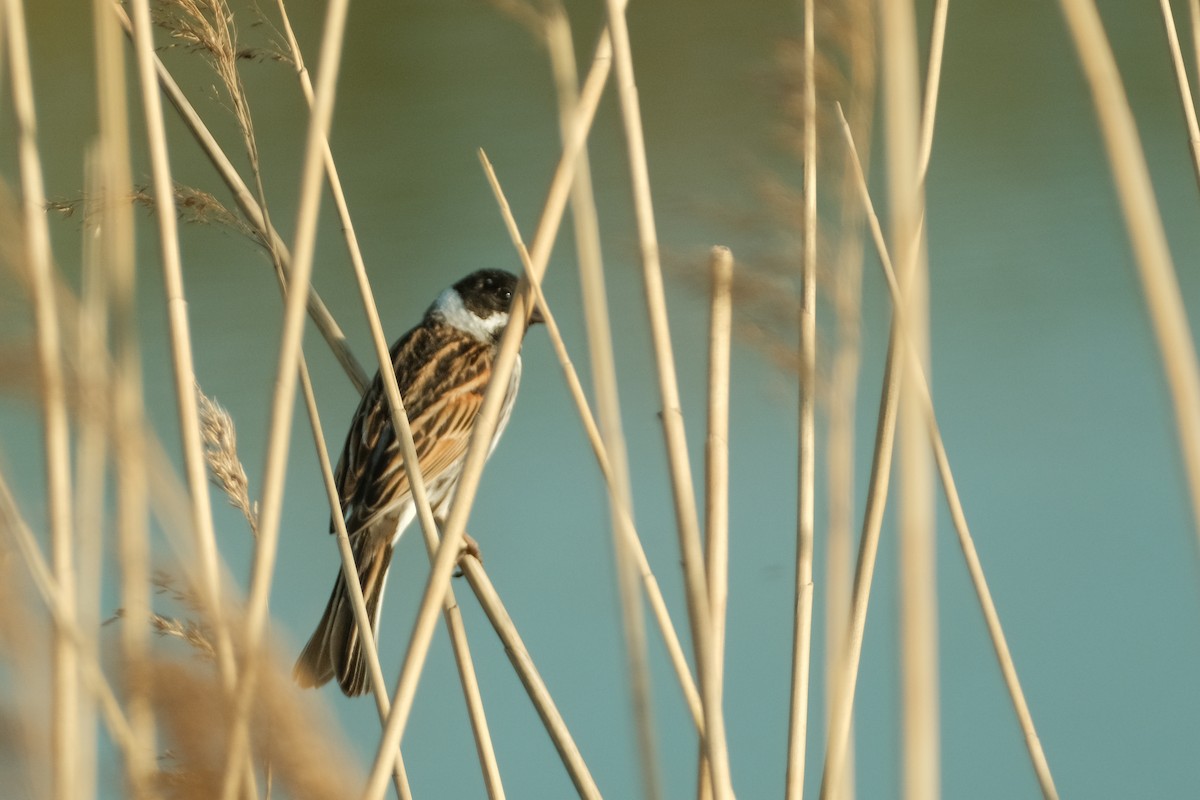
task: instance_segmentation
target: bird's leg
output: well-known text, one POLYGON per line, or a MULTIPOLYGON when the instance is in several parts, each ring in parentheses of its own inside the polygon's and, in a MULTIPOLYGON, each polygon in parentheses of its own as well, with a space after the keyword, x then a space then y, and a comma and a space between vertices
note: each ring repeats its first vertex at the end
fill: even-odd
MULTIPOLYGON (((482 559, 478 543, 474 538, 464 531, 463 536, 463 541, 459 555, 459 560, 468 555, 473 557, 482 564, 482 559)), ((455 571, 453 576, 457 578, 462 577, 463 573, 460 566, 455 571)), ((445 519, 436 519, 439 530, 444 527, 445 519)))
POLYGON ((464 531, 462 548, 460 554, 460 559, 464 556, 468 555, 473 557, 482 563, 482 559, 478 543, 474 538, 464 531))

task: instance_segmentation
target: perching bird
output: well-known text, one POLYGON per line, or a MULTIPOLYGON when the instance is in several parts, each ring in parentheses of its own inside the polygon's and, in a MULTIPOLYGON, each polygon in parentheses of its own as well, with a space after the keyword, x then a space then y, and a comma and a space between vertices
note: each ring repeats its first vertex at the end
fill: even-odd
MULTIPOLYGON (((391 347, 392 364, 410 422, 417 455, 433 514, 441 520, 449 509, 462 469, 468 443, 490 379, 500 337, 508 321, 517 277, 502 270, 478 270, 442 292, 418 324, 391 347)), ((394 545, 417 513, 382 381, 378 372, 356 410, 334 477, 373 633, 377 634, 383 593, 394 545)), ((293 674, 301 687, 321 686, 335 676, 344 694, 355 697, 368 689, 368 669, 343 573, 340 569, 323 617, 298 659, 293 674)), ((517 392, 522 367, 517 357, 489 451, 489 456, 507 424, 517 392)), ((529 322, 542 321, 535 312, 529 322)))

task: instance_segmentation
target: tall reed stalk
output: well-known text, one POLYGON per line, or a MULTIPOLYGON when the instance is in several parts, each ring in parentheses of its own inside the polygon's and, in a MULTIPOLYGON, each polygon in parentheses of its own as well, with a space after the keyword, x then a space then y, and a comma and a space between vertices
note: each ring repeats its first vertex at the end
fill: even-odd
MULTIPOLYGON (((478 151, 523 273, 450 512, 440 528, 433 516, 366 263, 329 139, 350 4, 334 0, 325 12, 315 86, 283 0, 274 6, 308 116, 294 233, 286 242, 273 222, 232 9, 222 0, 168 0, 167 6, 191 17, 225 88, 252 172, 243 177, 156 53, 151 0, 93 1, 98 138, 88 149, 80 289, 60 274, 51 251, 24 2, 0 0, 0 71, 10 94, 19 203, 0 179, 0 256, 26 291, 33 321, 28 371, 36 377, 45 514, 21 508, 8 475, 0 471, 0 563, 5 576, 0 642, 22 689, 42 652, 49 654, 47 714, 11 737, 32 796, 101 797, 108 779, 103 756, 115 753, 124 793, 137 798, 382 797, 412 798, 401 750, 440 611, 453 649, 484 789, 491 800, 506 796, 501 757, 512 733, 488 718, 452 575, 459 566, 580 797, 599 798, 609 775, 593 772, 583 752, 592 732, 576 738, 514 619, 478 558, 461 551, 503 398, 530 312, 537 308, 596 463, 609 513, 631 730, 626 746, 644 799, 693 793, 667 767, 658 741, 697 738, 695 795, 702 800, 733 798, 743 742, 727 742, 724 705, 745 691, 728 648, 731 545, 758 532, 730 495, 733 332, 747 303, 736 288, 753 266, 720 247, 711 250, 703 518, 694 486, 683 414, 687 389, 677 373, 641 100, 626 2, 609 0, 586 75, 579 79, 571 21, 559 0, 491 0, 527 25, 548 52, 562 147, 528 248, 490 161, 478 151), (370 379, 333 314, 312 286, 320 201, 330 188, 431 564, 391 692, 371 632, 303 343, 307 315, 360 394, 370 379), (199 391, 187 305, 177 203, 209 194, 173 183, 164 95, 234 200, 240 230, 269 252, 283 297, 258 502, 237 453, 232 418, 199 391), (380 724, 369 774, 360 777, 339 750, 334 729, 291 684, 274 649, 270 600, 279 554, 296 393, 303 397, 341 565, 364 646, 380 724), (679 597, 664 596, 635 523, 635 490, 622 422, 618 362, 588 144, 610 73, 621 126, 643 292, 682 579, 679 597), (183 478, 149 421, 141 365, 131 164, 144 127, 152 188, 136 194, 154 210, 183 478), (542 282, 570 202, 590 381, 578 374, 566 303, 542 282), (255 538, 244 598, 218 544, 209 480, 240 510, 255 538), (688 714, 656 713, 656 657, 645 627, 648 607, 688 714), (12 565, 23 568, 46 613, 36 619, 10 596, 12 565), (691 662, 669 612, 673 602, 687 611, 691 662), (101 604, 114 594, 121 606, 105 629, 101 604), (121 29, 132 39, 133 70, 127 74, 121 29), (13 624, 27 627, 20 641, 6 636, 13 624), (182 643, 183 658, 154 636, 182 643), (130 106, 143 112, 131 129, 130 106)), ((869 604, 887 502, 897 501, 900 575, 901 794, 926 800, 941 794, 934 469, 1041 794, 1059 796, 953 474, 931 387, 925 179, 931 163, 948 19, 948 0, 932 3, 928 63, 920 79, 914 3, 878 0, 859 22, 879 26, 889 218, 885 237, 856 147, 868 138, 874 68, 841 83, 822 80, 824 39, 838 37, 838 15, 804 0, 800 109, 803 193, 791 212, 804 234, 787 350, 798 368, 799 403, 791 655, 784 795, 804 798, 807 751, 824 747, 821 798, 843 800, 853 796, 852 720, 869 604), (853 581, 848 585, 854 509, 854 407, 861 340, 860 219, 867 222, 887 285, 892 321, 853 581), (814 617, 825 597, 827 732, 814 742, 810 723, 814 617), (813 592, 818 535, 817 462, 824 451, 829 468, 828 590, 813 592), (838 98, 853 111, 836 126, 846 148, 821 127, 838 98), (825 397, 830 404, 826 431, 817 412, 825 397), (839 241, 836 257, 825 259, 824 242, 839 241), (895 495, 890 477, 894 452, 899 463, 895 495)), ((1200 364, 1140 141, 1101 19, 1090 0, 1060 2, 1092 95, 1168 386, 1196 534, 1200 542, 1200 364)), ((1169 0, 1159 4, 1198 188, 1200 139, 1187 59, 1169 0)), ((1200 0, 1188 0, 1194 55, 1200 60, 1200 0)))
POLYGON ((74 624, 76 575, 72 518, 71 461, 61 334, 55 294, 55 281, 45 209, 46 202, 34 104, 33 84, 23 5, 19 0, 5 0, 2 30, 10 75, 21 184, 22 237, 34 309, 37 360, 43 427, 47 508, 54 574, 62 606, 54 637, 51 706, 53 795, 62 800, 75 797, 79 728, 79 670, 77 644, 65 631, 74 624))

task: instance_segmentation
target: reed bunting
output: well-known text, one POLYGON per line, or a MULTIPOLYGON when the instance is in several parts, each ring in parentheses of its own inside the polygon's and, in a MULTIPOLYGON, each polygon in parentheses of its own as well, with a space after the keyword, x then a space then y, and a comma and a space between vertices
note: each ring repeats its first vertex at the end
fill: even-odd
MULTIPOLYGON (((518 278, 502 270, 480 270, 469 275, 441 293, 418 325, 402 336, 391 348, 392 364, 409 419, 431 508, 436 518, 443 519, 453 499, 469 441, 492 371, 500 337, 506 325, 518 278)), ((356 410, 336 471, 335 479, 372 630, 377 635, 383 593, 394 545, 417 513, 381 378, 378 372, 356 410)), ((317 687, 335 677, 346 696, 361 695, 368 687, 367 665, 344 576, 339 568, 333 591, 319 624, 297 660, 293 676, 302 687, 317 687)), ((522 367, 518 356, 489 451, 489 456, 507 424, 517 392, 522 367)), ((534 312, 529 323, 542 321, 534 312)))

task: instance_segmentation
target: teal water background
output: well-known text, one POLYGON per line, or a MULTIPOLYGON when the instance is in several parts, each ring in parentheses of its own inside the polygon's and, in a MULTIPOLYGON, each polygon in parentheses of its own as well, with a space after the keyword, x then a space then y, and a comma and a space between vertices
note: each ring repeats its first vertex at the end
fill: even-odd
MULTIPOLYGON (((928 187, 934 398, 966 511, 1056 783, 1065 797, 1190 797, 1200 790, 1200 576, 1168 396, 1086 88, 1056 4, 1024 2, 952 4, 938 122, 928 187)), ((439 289, 476 267, 518 268, 474 150, 487 149, 523 228, 531 233, 559 148, 547 59, 524 30, 483 3, 353 3, 332 141, 389 337, 412 325, 439 289)), ((638 791, 605 502, 598 475, 546 336, 535 330, 524 348, 524 383, 513 421, 487 469, 470 526, 495 582, 606 797, 634 797, 638 791)), ((629 14, 660 234, 671 272, 669 302, 694 471, 702 474, 706 301, 695 282, 678 277, 718 242, 750 254, 782 247, 788 238, 750 231, 737 220, 772 216, 755 189, 765 171, 799 185, 800 168, 781 150, 774 53, 781 37, 800 33, 799 3, 632 3, 629 14)), ((784 773, 795 519, 795 386, 751 345, 734 345, 731 450, 731 584, 726 702, 734 785, 742 799, 779 796, 784 773)), ((639 529, 678 626, 686 625, 619 117, 610 94, 591 138, 639 529)), ((234 415, 253 493, 258 491, 280 320, 278 296, 264 257, 233 234, 189 226, 181 238, 198 379, 234 415)), ((939 519, 942 776, 945 798, 1031 798, 1038 791, 945 510, 939 519)), ((1109 1, 1101 4, 1145 148, 1194 331, 1200 323, 1200 206, 1157 6, 1109 1)), ((78 196, 84 183, 83 152, 95 131, 89 7, 55 0, 29 8, 42 149, 51 197, 78 196)), ((272 607, 276 635, 294 652, 324 607, 337 562, 306 424, 298 407, 272 607)), ((857 705, 857 783, 860 798, 899 797, 895 544, 888 518, 866 636, 857 705)), ((509 797, 570 797, 571 785, 467 586, 457 583, 509 797)), ((439 629, 403 744, 416 797, 483 797, 449 646, 439 629)), ((291 232, 304 130, 302 102, 283 65, 263 63, 244 67, 277 225, 291 232)), ((152 220, 139 214, 146 405, 164 440, 177 452, 174 404, 152 220)), ((651 638, 655 704, 665 797, 693 795, 695 738, 661 646, 651 638)), ((888 322, 886 295, 873 258, 868 258, 858 435, 860 515, 888 322)), ((420 537, 407 535, 397 549, 383 621, 381 658, 393 681, 427 569, 420 537)), ((33 408, 0 396, 0 456, 32 522, 39 516, 39 442, 33 408)), ((314 281, 365 362, 371 351, 340 239, 326 202, 314 281)), ((305 344, 331 449, 338 450, 357 396, 310 326, 305 344)), ((589 382, 572 242, 563 232, 545 286, 586 386, 589 382)), ((815 793, 823 752, 823 495, 819 495, 817 612, 808 786, 815 793)), ((192 55, 174 51, 165 57, 231 153, 237 133, 192 55)), ((372 703, 323 692, 365 764, 378 728, 372 703)), ((225 195, 181 126, 169 119, 176 179, 225 195)), ((236 575, 248 573, 250 543, 241 520, 214 494, 221 546, 236 575)), ((67 276, 78 276, 79 221, 53 221, 57 259, 67 276)), ((294 23, 310 64, 315 64, 322 9, 296 6, 294 23)), ((575 3, 576 40, 586 64, 603 10, 575 3)), ((7 287, 0 302, 5 335, 27 330, 21 298, 7 287)), ((104 767, 105 790, 119 797, 119 772, 104 767)), ((17 174, 7 146, 3 174, 17 174)))

